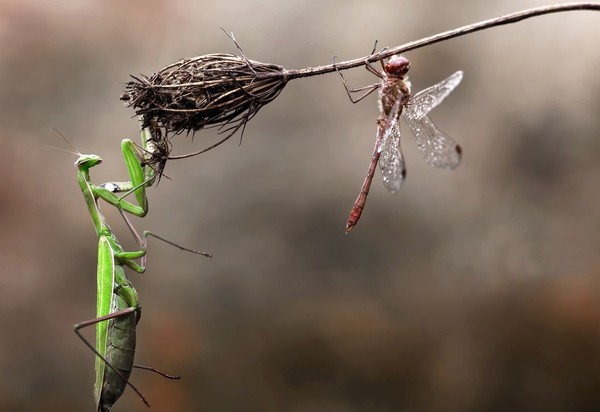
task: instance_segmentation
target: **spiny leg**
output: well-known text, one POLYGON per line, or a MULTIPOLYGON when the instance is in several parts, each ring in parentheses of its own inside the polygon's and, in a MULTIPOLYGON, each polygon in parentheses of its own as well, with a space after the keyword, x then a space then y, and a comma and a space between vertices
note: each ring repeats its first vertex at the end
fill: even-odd
MULTIPOLYGON (((141 237, 138 232, 122 209, 118 207, 119 213, 120 213, 132 235, 141 248, 142 256, 135 256, 141 258, 141 261, 139 265, 132 260, 134 259, 127 259, 122 262, 133 270, 139 273, 143 273, 146 268, 146 264, 147 256, 146 252, 147 246, 147 238, 151 236, 175 247, 181 250, 211 258, 214 256, 208 253, 185 247, 160 236, 150 231, 144 231, 141 237)), ((129 254, 134 252, 124 252, 129 254)))
POLYGON ((130 307, 101 317, 88 320, 74 325, 74 331, 83 342, 90 349, 128 385, 132 388, 144 403, 146 406, 150 407, 149 403, 138 388, 134 385, 115 367, 101 354, 97 350, 94 346, 90 344, 86 338, 81 334, 80 329, 105 321, 132 314, 139 310, 136 308, 130 307))
POLYGON ((101 198, 110 204, 138 217, 144 217, 148 212, 148 204, 145 190, 147 186, 151 185, 154 180, 154 176, 146 178, 146 172, 141 164, 140 160, 135 152, 135 145, 130 139, 124 139, 121 144, 124 159, 129 173, 130 182, 119 182, 105 183, 99 186, 91 185, 92 190, 97 198, 101 198), (137 201, 137 205, 123 199, 130 193, 134 193, 137 201), (124 196, 118 196, 114 193, 121 193, 125 192, 124 196))
POLYGON ((163 372, 153 367, 151 367, 143 365, 135 365, 134 363, 133 368, 145 370, 153 372, 158 374, 168 379, 175 380, 181 379, 181 376, 171 375, 163 372))
MULTIPOLYGON (((368 96, 380 87, 380 83, 377 83, 354 89, 350 88, 349 87, 344 77, 337 67, 335 59, 337 58, 334 55, 333 62, 334 68, 341 78, 347 94, 351 102, 355 104, 359 102, 368 96), (357 93, 365 90, 367 90, 365 93, 356 99, 353 98, 352 93, 357 93)), ((365 64, 371 64, 366 62, 365 64)))
MULTIPOLYGON (((337 67, 336 62, 336 55, 333 58, 333 65, 336 71, 340 76, 343 82, 345 89, 350 100, 354 104, 359 102, 368 96, 380 87, 380 83, 376 83, 359 88, 353 89, 348 87, 348 85, 344 77, 337 67), (367 90, 365 93, 356 99, 352 97, 351 93, 355 93, 359 92, 367 90)), ((378 59, 382 67, 382 71, 377 70, 370 61, 366 60, 364 61, 365 69, 379 78, 383 79, 385 70, 382 59, 378 59)), ((378 41, 376 39, 373 48, 369 56, 374 56, 378 41)), ((380 55, 386 51, 389 47, 385 47, 377 54, 380 55)))

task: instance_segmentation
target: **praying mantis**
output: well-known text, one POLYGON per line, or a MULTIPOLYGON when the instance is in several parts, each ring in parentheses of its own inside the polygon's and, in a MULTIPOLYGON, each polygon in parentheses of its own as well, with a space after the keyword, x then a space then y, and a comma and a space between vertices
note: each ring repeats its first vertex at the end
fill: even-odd
POLYGON ((75 332, 96 355, 95 365, 96 375, 94 394, 97 412, 108 412, 125 390, 126 385, 130 386, 147 406, 150 405, 139 390, 128 380, 133 367, 151 370, 171 379, 179 378, 165 374, 153 368, 133 365, 136 342, 136 327, 141 315, 141 308, 138 294, 126 275, 125 266, 138 273, 145 272, 147 236, 152 236, 183 250, 211 257, 209 254, 185 248, 148 231, 144 231, 142 237, 138 234, 125 213, 143 218, 148 212, 148 204, 145 189, 153 184, 157 175, 162 169, 155 170, 149 165, 142 166, 142 161, 155 154, 151 130, 145 127, 142 131, 142 151, 129 138, 122 141, 122 151, 131 181, 107 183, 97 186, 92 183, 90 177, 90 169, 101 163, 102 159, 96 155, 80 155, 75 164, 78 170, 77 179, 98 237, 97 298, 97 317, 74 325, 75 332), (140 251, 124 251, 99 209, 99 199, 102 199, 119 210, 127 226, 140 246, 140 251), (96 343, 95 348, 82 336, 80 329, 96 324, 96 343), (137 205, 123 199, 131 193, 135 194, 137 205), (121 197, 115 194, 125 192, 121 197))

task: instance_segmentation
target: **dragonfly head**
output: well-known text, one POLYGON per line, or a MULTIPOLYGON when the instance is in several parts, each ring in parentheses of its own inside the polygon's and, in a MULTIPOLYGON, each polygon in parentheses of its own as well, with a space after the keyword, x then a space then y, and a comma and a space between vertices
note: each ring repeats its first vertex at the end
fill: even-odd
POLYGON ((410 68, 410 64, 409 60, 404 57, 400 55, 394 55, 387 62, 384 67, 386 73, 393 76, 397 77, 401 77, 405 76, 408 72, 410 68))
POLYGON ((76 160, 75 165, 78 168, 84 168, 88 169, 93 167, 101 163, 103 159, 99 156, 94 154, 90 154, 88 155, 80 155, 80 157, 76 160))

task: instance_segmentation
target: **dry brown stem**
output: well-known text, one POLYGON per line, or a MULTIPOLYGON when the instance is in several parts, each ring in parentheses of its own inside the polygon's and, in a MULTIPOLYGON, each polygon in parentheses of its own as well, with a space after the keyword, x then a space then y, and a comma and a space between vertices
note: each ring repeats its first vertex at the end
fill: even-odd
MULTIPOLYGON (((170 146, 165 144, 160 146, 168 149, 162 165, 169 159, 188 157, 202 153, 219 145, 245 126, 263 106, 275 99, 283 89, 289 80, 330 73, 336 70, 346 70, 364 65, 368 62, 374 62, 397 54, 493 27, 513 23, 540 15, 577 10, 600 10, 600 3, 567 3, 529 9, 454 29, 360 58, 335 64, 302 69, 288 70, 281 66, 247 59, 241 51, 242 57, 231 54, 210 54, 183 60, 172 64, 149 76, 132 76, 134 80, 127 83, 122 99, 145 119, 145 126, 152 122, 164 131, 162 139, 169 139, 169 135, 194 132, 203 128, 217 127, 225 136, 222 140, 201 151, 182 156, 169 156, 170 146)), ((231 34, 232 40, 239 46, 231 34)))

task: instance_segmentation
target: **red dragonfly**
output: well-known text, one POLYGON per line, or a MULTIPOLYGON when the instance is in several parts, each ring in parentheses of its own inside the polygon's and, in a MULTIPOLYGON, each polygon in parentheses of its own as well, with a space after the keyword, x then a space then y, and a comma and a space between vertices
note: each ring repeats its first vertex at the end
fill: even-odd
POLYGON ((400 146, 400 136, 399 119, 401 114, 415 138, 418 148, 422 153, 427 163, 437 168, 454 169, 459 165, 461 158, 461 148, 455 141, 437 129, 427 114, 447 97, 462 80, 463 72, 458 71, 442 81, 411 96, 410 85, 407 74, 410 68, 410 62, 403 56, 396 55, 391 57, 385 65, 382 63, 383 71, 379 71, 369 63, 365 64, 368 71, 381 78, 381 82, 358 89, 349 89, 341 73, 345 88, 352 102, 356 103, 378 89, 380 114, 377 121, 377 133, 375 146, 367 175, 350 213, 346 226, 347 233, 356 225, 363 211, 377 164, 381 170, 384 185, 391 194, 397 192, 406 176, 406 169, 400 146), (362 96, 355 100, 350 93, 367 90, 362 96))

